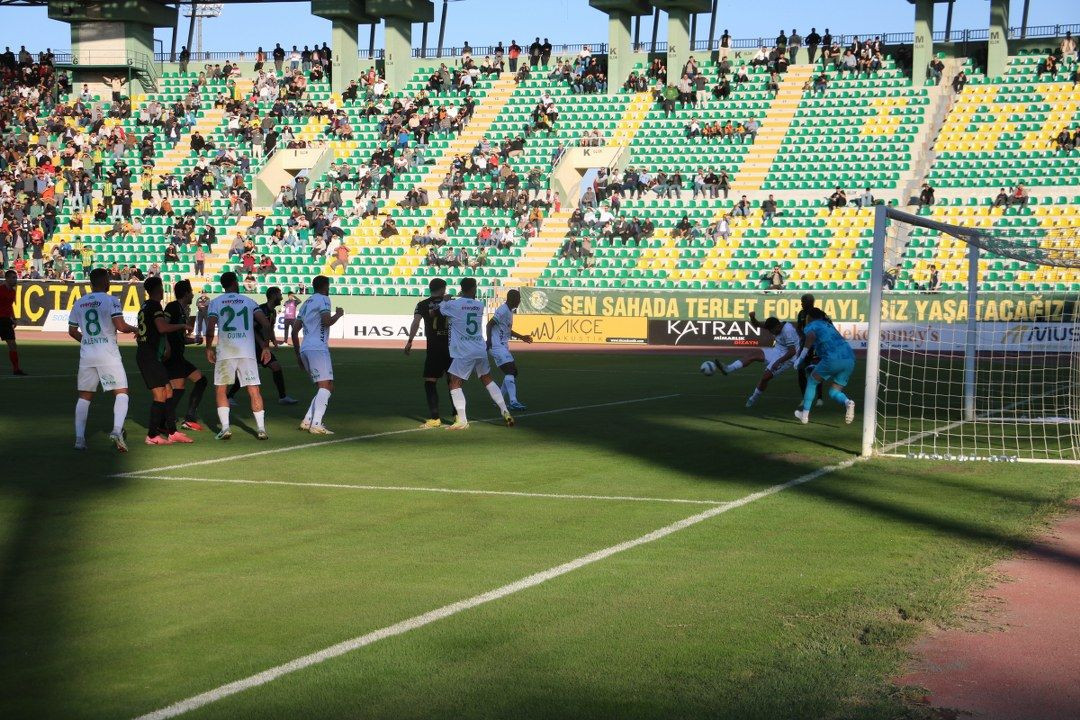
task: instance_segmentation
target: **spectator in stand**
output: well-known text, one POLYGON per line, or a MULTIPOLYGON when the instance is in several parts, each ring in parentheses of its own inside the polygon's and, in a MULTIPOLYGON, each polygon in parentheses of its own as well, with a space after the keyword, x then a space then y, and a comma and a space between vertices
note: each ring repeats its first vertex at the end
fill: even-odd
POLYGON ((766 90, 772 93, 772 97, 775 98, 779 91, 780 79, 778 74, 773 70, 766 84, 766 90))
POLYGON ((802 44, 802 39, 793 27, 791 34, 788 38, 788 46, 789 64, 795 65, 798 52, 802 44))
POLYGON ((1007 207, 1009 204, 1010 196, 1005 187, 999 189, 999 191, 993 203, 993 207, 1007 207))
POLYGON ((258 288, 258 283, 254 275, 254 274, 249 273, 245 275, 244 284, 244 291, 249 294, 257 292, 258 288))
POLYGON ((785 277, 780 265, 774 265, 773 269, 765 276, 761 280, 767 284, 767 290, 774 291, 783 290, 785 282, 785 277))
POLYGON ((827 74, 823 72, 816 77, 813 86, 813 91, 819 96, 823 96, 827 89, 829 81, 827 74))
POLYGON ((742 195, 740 200, 733 209, 732 215, 747 218, 750 216, 751 206, 746 195, 742 195))
POLYGON ((817 55, 818 49, 821 44, 822 40, 821 36, 817 33, 816 28, 812 27, 811 32, 807 35, 806 39, 809 61, 808 59, 809 64, 813 65, 817 55))
POLYGON ((871 189, 868 185, 859 197, 858 201, 860 208, 868 208, 873 206, 876 201, 871 189))
POLYGON ((834 191, 828 198, 828 207, 830 216, 835 209, 847 206, 847 199, 846 192, 840 187, 836 187, 834 191))
POLYGON ((1024 207, 1027 205, 1029 198, 1029 193, 1022 183, 1016 185, 1010 198, 1010 205, 1024 207))
POLYGON ((920 208, 934 205, 935 199, 935 189, 927 182, 923 182, 919 196, 919 206, 920 208))
POLYGON ((927 282, 924 287, 924 291, 931 292, 937 293, 940 290, 941 284, 939 272, 935 264, 931 264, 929 267, 929 276, 927 282))
POLYGON ((883 284, 886 290, 895 290, 901 271, 901 265, 898 264, 886 270, 883 275, 883 284))
POLYGON ((277 267, 271 258, 266 255, 262 255, 257 268, 257 272, 260 274, 269 274, 277 272, 277 267))
POLYGON ((952 88, 954 93, 958 94, 962 93, 967 83, 967 77, 962 68, 954 77, 952 83, 952 88))
POLYGON ((777 204, 773 195, 770 194, 767 200, 763 202, 761 206, 764 220, 766 222, 771 222, 778 213, 777 210, 777 204))
POLYGON ((727 60, 730 52, 731 42, 731 37, 729 31, 725 29, 720 39, 719 58, 722 61, 727 60))
POLYGON ((940 58, 935 57, 929 64, 929 75, 933 80, 935 85, 940 84, 945 66, 943 62, 940 58))
POLYGON ((329 266, 330 271, 340 268, 343 274, 347 273, 349 261, 350 251, 347 245, 342 240, 334 250, 334 257, 329 266))
POLYGON ((1067 128, 1063 128, 1055 139, 1058 149, 1064 153, 1068 153, 1077 147, 1077 143, 1080 142, 1080 128, 1074 128, 1072 135, 1067 128))
POLYGON ((1078 45, 1073 37, 1071 31, 1067 31, 1059 46, 1060 53, 1064 61, 1077 61, 1078 45))

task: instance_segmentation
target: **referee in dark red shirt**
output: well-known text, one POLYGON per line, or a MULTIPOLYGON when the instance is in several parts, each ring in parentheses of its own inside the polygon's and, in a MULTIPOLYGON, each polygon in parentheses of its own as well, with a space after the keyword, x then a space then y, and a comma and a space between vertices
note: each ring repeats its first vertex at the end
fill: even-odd
POLYGON ((14 375, 19 376, 28 375, 20 368, 18 351, 15 334, 15 320, 14 313, 15 291, 17 283, 17 273, 13 270, 7 270, 4 277, 4 283, 0 285, 0 340, 6 341, 9 351, 9 358, 13 368, 14 375))

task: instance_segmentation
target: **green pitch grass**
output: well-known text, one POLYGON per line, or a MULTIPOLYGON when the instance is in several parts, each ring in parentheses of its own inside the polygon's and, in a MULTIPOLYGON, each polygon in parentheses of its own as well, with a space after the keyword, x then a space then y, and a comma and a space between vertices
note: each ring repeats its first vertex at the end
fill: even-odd
MULTIPOLYGON (((634 538, 717 506, 667 501, 729 502, 852 457, 860 446, 858 425, 844 426, 839 407, 815 411, 808 427, 794 422, 795 377, 782 376, 752 411, 742 407, 760 367, 729 377, 703 378, 696 370, 701 358, 675 356, 521 353, 520 398, 531 406, 514 429, 477 422, 467 433, 406 432, 295 450, 320 440, 295 429, 312 392, 285 352, 289 389, 303 404, 288 408, 268 403, 268 443, 239 430, 228 444, 201 432, 192 446, 146 448, 141 442, 149 395, 135 388, 127 427, 133 451, 118 456, 106 441, 112 398, 98 396, 91 410, 88 452, 71 450, 76 346, 26 344, 27 379, 0 379, 4 457, 0 498, 0 716, 7 718, 124 718, 142 714, 634 538), (587 498, 316 487, 313 483, 593 496, 587 498), (171 469, 158 468, 278 449, 288 451, 171 469)), ((989 563, 1021 546, 1067 498, 1080 494, 1080 478, 1073 468, 874 460, 819 477, 527 589, 236 694, 184 715, 191 718, 713 718, 908 718, 920 714, 888 680, 901 670, 907 644, 934 623, 950 623, 989 563)), ((389 351, 335 350, 338 385, 326 420, 338 439, 415 429, 426 410, 419 378, 422 358, 389 351)), ((473 420, 495 416, 490 399, 474 380, 467 388, 473 420)), ((124 349, 133 386, 140 385, 130 350, 124 349)), ((233 417, 251 427, 245 399, 233 417)), ((209 395, 202 415, 215 418, 209 395)))

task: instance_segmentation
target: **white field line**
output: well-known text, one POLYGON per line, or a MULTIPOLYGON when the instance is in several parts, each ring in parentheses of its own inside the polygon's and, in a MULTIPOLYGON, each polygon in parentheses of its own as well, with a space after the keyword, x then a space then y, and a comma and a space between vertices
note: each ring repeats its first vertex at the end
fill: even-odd
MULTIPOLYGON (((114 474, 108 477, 120 478, 162 473, 166 471, 209 465, 306 449, 377 438, 428 431, 433 429, 420 426, 402 429, 301 444, 211 459, 114 474)), ((533 417, 632 404, 679 397, 678 393, 564 408, 543 411, 523 413, 516 418, 533 417)), ((483 419, 470 422, 494 422, 496 419, 483 419)))
POLYGON ((478 595, 452 603, 383 628, 339 643, 247 677, 188 698, 153 712, 140 716, 136 720, 163 720, 181 715, 231 696, 268 683, 278 678, 338 657, 385 639, 400 635, 465 611, 539 585, 581 568, 642 545, 648 544, 732 510, 831 473, 848 468, 864 458, 856 457, 831 466, 824 467, 781 484, 775 485, 737 500, 721 504, 633 539, 591 553, 478 595))
POLYGON ((13 375, 5 376, 0 376, 0 380, 22 381, 36 379, 45 379, 68 378, 77 377, 73 374, 47 374, 43 375, 35 374, 30 374, 25 376, 17 376, 13 375))
POLYGON ((434 487, 359 485, 336 483, 273 481, 167 476, 135 475, 132 479, 147 480, 167 480, 214 484, 263 485, 308 488, 341 489, 363 491, 376 491, 453 494, 488 496, 499 496, 542 499, 664 503, 715 506, 722 505, 726 501, 690 499, 557 493, 549 493, 434 487))

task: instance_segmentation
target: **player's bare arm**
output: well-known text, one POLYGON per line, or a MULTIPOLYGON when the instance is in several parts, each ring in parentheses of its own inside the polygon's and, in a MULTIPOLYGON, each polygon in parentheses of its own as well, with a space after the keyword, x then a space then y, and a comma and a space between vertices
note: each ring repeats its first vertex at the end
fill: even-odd
POLYGON ((69 325, 68 330, 68 335, 72 338, 77 342, 81 343, 82 339, 82 334, 79 326, 75 325, 69 325))
POLYGON ((758 320, 754 311, 750 311, 749 316, 750 324, 755 328, 760 328, 764 325, 758 320))
POLYGON ((206 356, 209 363, 216 364, 216 352, 213 346, 214 340, 216 336, 216 326, 217 318, 214 316, 208 316, 206 322, 205 336, 206 350, 206 356))
POLYGON ((133 334, 138 332, 137 327, 130 325, 121 317, 115 317, 112 319, 114 327, 117 331, 122 333, 133 334))
POLYGON ((322 327, 330 327, 336 323, 344 314, 343 308, 337 306, 333 315, 327 312, 321 314, 321 319, 322 327))
POLYGON ((520 340, 530 345, 533 341, 533 338, 531 334, 526 335, 511 331, 511 336, 516 339, 520 340))
POLYGON ((422 316, 419 314, 414 314, 412 325, 411 325, 408 338, 404 348, 404 354, 408 356, 411 352, 412 346, 422 320, 422 316))

